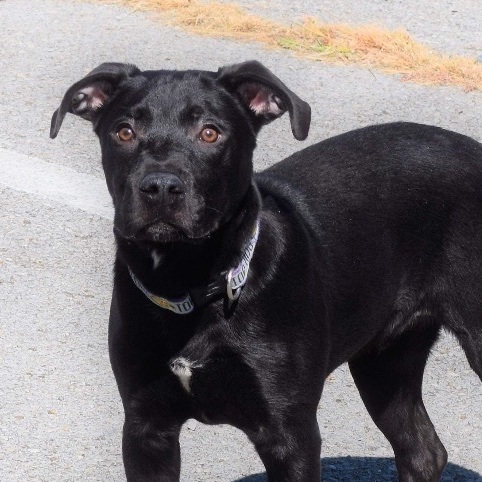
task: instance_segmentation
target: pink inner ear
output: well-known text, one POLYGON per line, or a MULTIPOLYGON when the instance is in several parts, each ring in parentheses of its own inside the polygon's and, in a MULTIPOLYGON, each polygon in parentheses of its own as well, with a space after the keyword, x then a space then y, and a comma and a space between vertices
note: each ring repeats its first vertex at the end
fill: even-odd
POLYGON ((264 114, 269 113, 276 116, 281 115, 285 110, 280 109, 278 105, 275 100, 274 94, 273 94, 268 91, 264 90, 260 90, 256 95, 250 102, 250 108, 257 114, 264 114))
POLYGON ((89 110, 96 110, 102 106, 106 100, 107 96, 103 90, 99 86, 93 85, 80 90, 79 92, 86 94, 86 99, 82 101, 78 108, 81 109, 87 108, 89 110))
POLYGON ((250 109, 258 115, 269 114, 276 116, 283 114, 284 110, 280 108, 278 104, 275 100, 275 95, 269 90, 261 84, 248 83, 243 86, 243 91, 244 97, 249 105, 250 109))
POLYGON ((256 93, 255 97, 251 99, 250 103, 250 107, 255 113, 259 114, 263 114, 267 112, 269 108, 269 101, 268 96, 266 91, 261 90, 256 93))

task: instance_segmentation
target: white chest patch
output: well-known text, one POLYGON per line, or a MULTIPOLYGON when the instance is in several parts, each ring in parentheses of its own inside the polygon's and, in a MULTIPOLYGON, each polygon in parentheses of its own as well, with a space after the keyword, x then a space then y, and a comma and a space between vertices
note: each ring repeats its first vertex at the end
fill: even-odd
POLYGON ((194 364, 185 358, 180 357, 173 360, 170 364, 170 368, 173 373, 179 378, 180 382, 185 390, 191 394, 190 383, 192 375, 192 368, 196 368, 194 364))
POLYGON ((154 249, 151 253, 151 257, 152 255, 154 269, 157 269, 163 257, 161 254, 160 254, 155 250, 154 249))

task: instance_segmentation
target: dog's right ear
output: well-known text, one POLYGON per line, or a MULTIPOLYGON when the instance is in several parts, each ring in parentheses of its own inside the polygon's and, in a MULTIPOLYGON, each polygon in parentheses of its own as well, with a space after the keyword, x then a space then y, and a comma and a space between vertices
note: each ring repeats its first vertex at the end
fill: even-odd
POLYGON ((88 120, 93 121, 101 111, 112 99, 116 92, 116 89, 123 80, 140 72, 138 68, 132 65, 119 63, 103 63, 92 71, 85 77, 71 86, 65 94, 60 106, 54 113, 52 117, 51 124, 50 136, 53 140, 57 135, 59 131, 66 114, 69 112, 88 120))

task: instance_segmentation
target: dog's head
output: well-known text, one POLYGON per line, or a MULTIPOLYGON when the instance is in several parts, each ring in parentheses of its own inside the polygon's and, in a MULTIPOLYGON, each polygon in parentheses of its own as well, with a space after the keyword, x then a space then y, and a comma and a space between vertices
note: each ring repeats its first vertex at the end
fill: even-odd
POLYGON ((256 136, 261 126, 289 112, 293 135, 301 140, 307 137, 310 121, 310 108, 267 69, 255 60, 221 68, 216 72, 192 71, 141 71, 133 65, 114 63, 102 64, 68 89, 52 120, 50 137, 56 138, 67 111, 92 122, 101 144, 103 165, 107 183, 115 208, 115 228, 119 236, 133 240, 161 242, 198 240, 208 236, 233 215, 250 186, 252 173, 252 155, 256 142, 256 136))

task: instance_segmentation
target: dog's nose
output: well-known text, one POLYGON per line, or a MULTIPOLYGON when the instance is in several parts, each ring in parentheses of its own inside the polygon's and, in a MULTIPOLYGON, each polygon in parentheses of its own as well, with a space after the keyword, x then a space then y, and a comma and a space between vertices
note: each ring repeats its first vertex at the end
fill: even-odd
POLYGON ((161 198, 165 196, 172 196, 179 195, 184 193, 183 183, 176 175, 168 173, 157 172, 146 175, 140 183, 140 191, 145 195, 151 198, 161 198))

